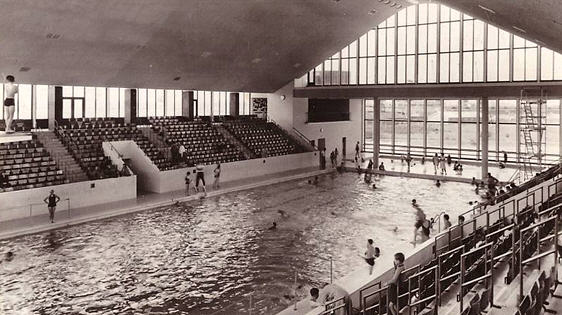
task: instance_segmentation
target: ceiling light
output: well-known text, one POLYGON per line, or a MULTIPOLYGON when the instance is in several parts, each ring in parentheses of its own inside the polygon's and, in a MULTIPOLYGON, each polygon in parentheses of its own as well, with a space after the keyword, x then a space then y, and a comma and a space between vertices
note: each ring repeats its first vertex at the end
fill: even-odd
POLYGON ((516 26, 512 26, 513 28, 523 33, 525 33, 527 32, 523 29, 516 26))
POLYGON ((396 6, 396 3, 394 2, 389 6, 393 7, 396 6))
POLYGON ((480 5, 478 5, 479 9, 480 7, 481 9, 493 14, 495 14, 497 13, 493 10, 484 6, 480 5))

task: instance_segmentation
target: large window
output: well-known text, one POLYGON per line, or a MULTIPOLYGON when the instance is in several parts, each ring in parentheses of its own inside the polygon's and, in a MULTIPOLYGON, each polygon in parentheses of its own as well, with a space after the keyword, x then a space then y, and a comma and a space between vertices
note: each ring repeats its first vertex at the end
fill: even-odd
POLYGON ((432 3, 424 3, 405 7, 357 39, 308 72, 303 78, 297 80, 307 82, 298 86, 315 85, 356 85, 429 83, 494 82, 562 80, 562 55, 518 36, 446 6, 432 3))
MULTIPOLYGON (((450 154, 454 158, 477 160, 481 159, 482 145, 481 141, 482 123, 482 103, 476 99, 382 99, 380 103, 380 153, 385 154, 396 155, 409 153, 415 156, 431 156, 436 153, 450 154)), ((516 99, 490 99, 488 104, 488 141, 489 161, 503 161, 503 152, 507 153, 509 161, 521 163, 525 148, 524 137, 520 133, 520 125, 525 117, 521 115, 520 101, 516 99)), ((560 119, 562 103, 560 99, 550 99, 543 107, 546 125, 542 140, 545 156, 542 162, 549 163, 559 162, 560 146, 560 119)), ((363 141, 365 152, 373 151, 374 99, 364 99, 364 120, 363 141)))

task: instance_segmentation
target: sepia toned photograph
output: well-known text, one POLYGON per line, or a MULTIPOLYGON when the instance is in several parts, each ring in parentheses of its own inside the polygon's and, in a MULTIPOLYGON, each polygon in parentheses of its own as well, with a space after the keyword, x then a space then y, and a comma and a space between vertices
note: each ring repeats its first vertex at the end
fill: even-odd
POLYGON ((0 315, 562 315, 562 0, 0 0, 0 99, 0 315))

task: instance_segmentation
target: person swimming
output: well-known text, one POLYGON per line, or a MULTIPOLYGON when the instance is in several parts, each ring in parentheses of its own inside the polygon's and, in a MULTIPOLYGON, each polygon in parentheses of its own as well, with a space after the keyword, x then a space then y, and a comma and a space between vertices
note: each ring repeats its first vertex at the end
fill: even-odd
POLYGON ((4 261, 9 262, 13 260, 13 256, 14 256, 13 252, 9 251, 7 252, 6 252, 5 256, 4 261))

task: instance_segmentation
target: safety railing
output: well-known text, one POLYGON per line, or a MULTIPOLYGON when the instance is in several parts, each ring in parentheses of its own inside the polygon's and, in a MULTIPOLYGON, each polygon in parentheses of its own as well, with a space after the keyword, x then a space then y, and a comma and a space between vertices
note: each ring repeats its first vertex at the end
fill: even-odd
POLYGON ((435 265, 435 266, 419 272, 413 275, 408 278, 408 314, 411 315, 413 308, 423 308, 427 304, 434 300, 435 302, 434 311, 433 315, 437 315, 440 294, 439 283, 439 265, 435 265), (431 284, 425 286, 428 282, 433 283, 433 294, 428 296, 424 296, 425 291, 422 291, 422 287, 428 290, 432 288, 431 284), (417 287, 412 287, 412 281, 417 281, 417 287), (418 296, 418 300, 413 301, 414 296, 418 296))
POLYGON ((374 293, 376 291, 381 289, 382 283, 383 282, 377 282, 369 285, 361 289, 360 290, 359 292, 360 310, 362 310, 362 314, 364 314, 365 308, 367 304, 367 299, 372 296, 374 295, 370 294, 374 292, 371 292, 367 293, 365 292, 372 290, 373 288, 375 289, 374 293))
POLYGON ((301 138, 301 140, 308 144, 309 145, 315 150, 319 150, 318 146, 317 145, 312 143, 312 141, 301 132, 297 129, 294 126, 292 129, 297 136, 301 138))
MULTIPOLYGON (((439 294, 440 293, 456 280, 460 275, 460 270, 455 272, 455 266, 449 266, 449 268, 445 268, 445 262, 457 260, 453 257, 458 256, 459 260, 461 256, 464 252, 464 246, 462 245, 458 247, 440 255, 438 258, 438 269, 439 273, 438 286, 440 290, 439 294), (451 274, 447 274, 448 271, 451 274)), ((441 300, 437 300, 440 307, 441 305, 441 300)))
MULTIPOLYGON (((43 215, 48 215, 48 211, 47 204, 44 202, 40 203, 31 203, 23 205, 12 207, 2 211, 2 215, 0 215, 0 220, 5 221, 23 219, 29 219, 36 216, 43 215)), ((71 218, 71 198, 62 198, 57 205, 57 209, 56 213, 60 213, 62 211, 66 211, 67 218, 71 218)))
MULTIPOLYGON (((405 290, 405 293, 401 294, 400 293, 401 284, 402 280, 399 280, 399 281, 396 286, 396 290, 397 290, 396 294, 397 298, 396 303, 397 310, 399 310, 403 307, 409 305, 410 301, 409 300, 409 292, 405 290), (404 300, 406 300, 406 303, 400 303, 404 300)), ((399 279, 407 279, 407 280, 403 282, 409 283, 409 279, 412 274, 414 275, 419 273, 421 269, 421 267, 419 264, 412 267, 406 269, 401 272, 399 279)))
MULTIPOLYGON (((562 235, 559 231, 559 218, 557 213, 549 218, 529 226, 519 231, 520 240, 519 261, 519 270, 522 271, 525 266, 535 261, 538 261, 538 269, 540 270, 541 259, 553 254, 554 261, 553 265, 555 275, 554 279, 558 280, 558 256, 559 236, 562 235), (549 241, 554 239, 554 247, 541 253, 541 244, 549 241), (546 227, 549 222, 555 223, 547 226, 553 227, 553 231, 546 231, 548 232, 547 236, 541 238, 541 227, 546 227), (523 257, 527 249, 526 244, 526 240, 529 240, 528 246, 535 246, 529 258, 523 257), (526 233, 529 234, 527 238, 524 238, 526 233), (530 243, 536 240, 536 244, 530 243)), ((524 296, 523 292, 524 288, 524 277, 520 276, 519 279, 519 302, 522 302, 524 296)))
POLYGON ((346 302, 346 297, 340 297, 342 298, 337 299, 326 304, 325 305, 325 309, 318 315, 348 315, 349 313, 349 309, 346 302))
POLYGON ((459 313, 462 313, 464 309, 464 297, 466 288, 470 288, 476 284, 482 281, 486 283, 485 285, 487 288, 490 283, 491 287, 494 287, 488 279, 493 279, 493 270, 494 272, 493 263, 494 259, 493 254, 493 250, 489 250, 493 246, 492 242, 484 245, 461 255, 461 267, 460 282, 458 300, 459 298, 460 309, 459 313), (483 263, 484 267, 484 275, 476 277, 477 278, 466 281, 466 273, 465 262, 466 258, 471 256, 476 256, 476 264, 478 264, 478 261, 482 256, 484 259, 483 263))

